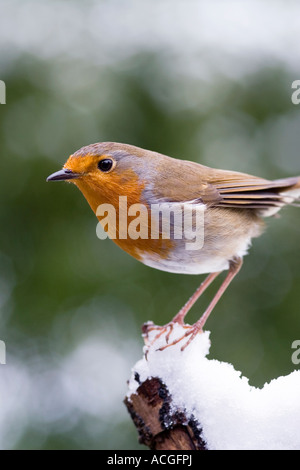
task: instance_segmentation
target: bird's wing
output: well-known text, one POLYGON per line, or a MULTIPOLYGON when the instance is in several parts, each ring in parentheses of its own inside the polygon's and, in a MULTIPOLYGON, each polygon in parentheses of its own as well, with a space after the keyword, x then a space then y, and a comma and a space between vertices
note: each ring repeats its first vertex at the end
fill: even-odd
MULTIPOLYGON (((240 208, 249 209, 254 209, 262 211, 262 215, 270 215, 275 213, 283 206, 287 204, 292 204, 300 195, 300 177, 295 177, 278 180, 270 181, 245 175, 247 178, 240 178, 216 180, 210 183, 218 194, 219 198, 216 198, 215 202, 211 201, 211 205, 218 207, 240 208)), ((210 195, 213 193, 209 190, 207 203, 209 204, 210 195)), ((205 202, 205 193, 201 199, 205 202)))
POLYGON ((164 177, 164 173, 158 171, 159 177, 156 182, 156 198, 160 200, 175 201, 190 201, 202 203, 210 207, 225 207, 237 209, 246 209, 259 210, 261 215, 265 216, 274 214, 284 205, 294 203, 295 200, 300 197, 300 176, 271 181, 266 179, 243 173, 225 170, 219 170, 210 168, 203 165, 192 162, 178 160, 176 166, 172 168, 173 182, 171 186, 168 179, 164 177))

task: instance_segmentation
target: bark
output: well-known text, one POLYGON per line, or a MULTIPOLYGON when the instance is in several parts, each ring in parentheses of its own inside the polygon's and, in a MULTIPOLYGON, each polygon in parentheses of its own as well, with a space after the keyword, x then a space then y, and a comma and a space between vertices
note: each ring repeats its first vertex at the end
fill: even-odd
MULTIPOLYGON (((140 384, 135 394, 125 398, 124 402, 138 431, 140 443, 144 444, 151 449, 158 450, 207 450, 206 445, 201 436, 202 432, 201 425, 192 417, 187 417, 184 410, 174 409, 172 402, 172 398, 168 390, 159 378, 151 378, 140 384)), ((138 373, 135 379, 139 382, 138 373)))

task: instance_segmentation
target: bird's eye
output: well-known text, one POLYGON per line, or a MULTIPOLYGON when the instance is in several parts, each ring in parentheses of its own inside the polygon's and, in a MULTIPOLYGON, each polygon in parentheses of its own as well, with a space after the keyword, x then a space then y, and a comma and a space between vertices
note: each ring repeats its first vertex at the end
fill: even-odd
POLYGON ((111 159, 107 158, 103 159, 98 162, 98 168, 103 172, 107 172, 111 169, 113 165, 113 161, 111 159))

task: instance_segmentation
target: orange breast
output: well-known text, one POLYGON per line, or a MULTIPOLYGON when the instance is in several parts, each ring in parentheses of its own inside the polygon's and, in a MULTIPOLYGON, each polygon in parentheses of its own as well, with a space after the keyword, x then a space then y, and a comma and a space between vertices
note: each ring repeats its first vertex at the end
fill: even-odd
MULTIPOLYGON (((148 254, 157 256, 163 259, 168 258, 170 251, 174 248, 175 244, 174 240, 164 239, 160 237, 157 239, 151 239, 151 213, 149 205, 143 198, 143 192, 145 184, 140 182, 138 177, 133 170, 126 170, 120 175, 116 172, 107 179, 107 184, 99 186, 99 182, 90 175, 85 178, 74 181, 85 197, 96 215, 98 207, 102 204, 111 204, 115 209, 115 223, 113 216, 109 224, 104 225, 104 230, 109 232, 109 226, 114 229, 116 236, 113 240, 117 245, 136 259, 141 260, 142 256, 148 254), (147 221, 147 227, 137 227, 137 231, 147 232, 147 239, 140 238, 132 239, 127 232, 127 238, 123 239, 124 233, 124 226, 120 227, 120 219, 125 220, 124 210, 120 214, 120 196, 127 196, 127 211, 134 204, 143 204, 146 209, 148 214, 147 221)), ((127 229, 139 214, 137 212, 137 215, 127 216, 127 229)), ((107 223, 107 215, 97 216, 100 223, 106 219, 107 223)))

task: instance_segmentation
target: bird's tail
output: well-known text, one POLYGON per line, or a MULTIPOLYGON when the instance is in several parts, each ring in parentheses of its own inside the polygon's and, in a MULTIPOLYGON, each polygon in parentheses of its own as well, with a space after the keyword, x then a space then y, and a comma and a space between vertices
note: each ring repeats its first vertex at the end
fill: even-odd
POLYGON ((241 208, 257 210, 258 214, 263 217, 268 217, 276 214, 283 206, 290 205, 300 207, 300 176, 269 181, 258 178, 254 178, 241 181, 234 181, 229 184, 223 185, 218 188, 222 199, 218 204, 219 207, 241 208))
POLYGON ((286 206, 287 205, 294 205, 299 206, 300 202, 300 176, 298 177, 294 177, 277 180, 274 181, 274 184, 278 183, 281 188, 279 192, 279 193, 282 197, 282 202, 284 202, 286 206), (282 184, 287 186, 282 188, 282 184))

